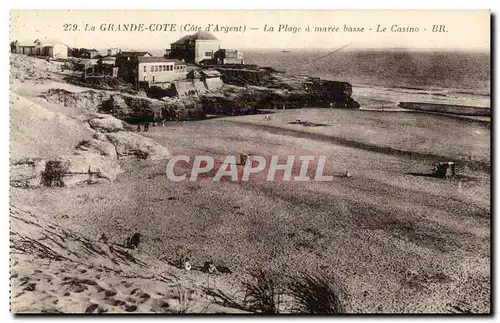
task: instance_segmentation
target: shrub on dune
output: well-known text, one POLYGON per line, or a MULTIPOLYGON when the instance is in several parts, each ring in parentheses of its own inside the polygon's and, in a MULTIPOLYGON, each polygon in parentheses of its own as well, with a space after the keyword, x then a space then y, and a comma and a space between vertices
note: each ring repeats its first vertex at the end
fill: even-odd
POLYGON ((296 302, 296 311, 301 313, 318 314, 338 314, 345 313, 345 293, 343 289, 334 279, 323 274, 303 274, 298 277, 291 277, 288 287, 289 292, 296 302))
POLYGON ((261 313, 270 314, 275 314, 279 313, 280 295, 282 292, 281 284, 277 275, 262 269, 258 269, 250 273, 253 279, 252 281, 244 283, 245 293, 245 302, 249 310, 261 313))

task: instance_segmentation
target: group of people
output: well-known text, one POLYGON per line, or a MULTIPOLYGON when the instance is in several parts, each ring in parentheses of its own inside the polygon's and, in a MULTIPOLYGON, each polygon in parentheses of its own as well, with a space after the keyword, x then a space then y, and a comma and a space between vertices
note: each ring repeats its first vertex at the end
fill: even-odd
MULTIPOLYGON (((149 131, 150 125, 151 123, 152 125, 153 126, 159 126, 164 127, 165 125, 165 120, 161 120, 163 121, 157 121, 151 122, 153 123, 148 122, 144 123, 144 130, 142 131, 146 132, 149 131)), ((137 125, 136 131, 138 132, 141 132, 141 124, 137 125)))

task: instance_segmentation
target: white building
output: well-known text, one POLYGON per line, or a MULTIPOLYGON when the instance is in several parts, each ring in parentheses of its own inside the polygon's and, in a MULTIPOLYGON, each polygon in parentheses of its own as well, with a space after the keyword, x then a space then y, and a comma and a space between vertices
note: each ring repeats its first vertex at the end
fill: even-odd
POLYGON ((199 63, 205 60, 210 60, 214 59, 215 54, 220 48, 220 41, 215 36, 208 32, 204 31, 200 31, 192 35, 187 35, 179 39, 173 43, 171 45, 169 56, 172 58, 176 58, 189 63, 199 63))
POLYGON ((37 39, 34 41, 35 47, 35 55, 52 57, 53 58, 68 58, 68 47, 59 40, 51 39, 37 39))

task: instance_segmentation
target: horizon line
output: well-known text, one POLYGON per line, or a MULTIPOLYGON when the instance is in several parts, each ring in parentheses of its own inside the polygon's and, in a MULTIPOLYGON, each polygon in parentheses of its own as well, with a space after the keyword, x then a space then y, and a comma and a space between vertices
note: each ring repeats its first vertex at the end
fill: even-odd
MULTIPOLYGON (((478 52, 491 54, 491 48, 433 48, 397 47, 368 47, 350 48, 348 47, 340 50, 344 52, 369 51, 395 51, 399 50, 408 51, 423 51, 430 52, 428 51, 441 52, 478 52)), ((274 47, 270 48, 266 47, 241 47, 237 48, 231 47, 227 48, 245 51, 282 51, 287 50, 294 51, 292 50, 309 51, 329 51, 339 49, 332 47, 285 47, 287 48, 274 47)), ((99 50, 106 50, 112 48, 116 48, 137 51, 151 50, 152 51, 164 51, 170 48, 160 47, 154 47, 148 48, 143 46, 137 47, 132 47, 129 45, 126 46, 100 47, 89 47, 99 50)), ((75 46, 67 46, 71 48, 87 48, 87 47, 75 46)))

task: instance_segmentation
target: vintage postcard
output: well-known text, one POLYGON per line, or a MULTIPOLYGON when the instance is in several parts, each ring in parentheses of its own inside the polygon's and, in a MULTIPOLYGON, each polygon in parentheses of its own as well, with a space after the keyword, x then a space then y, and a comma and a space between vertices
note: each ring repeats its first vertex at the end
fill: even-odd
POLYGON ((490 12, 438 10, 279 11, 13 10, 10 14, 10 302, 12 313, 305 314, 405 314, 412 313, 491 314, 491 117, 490 12))

